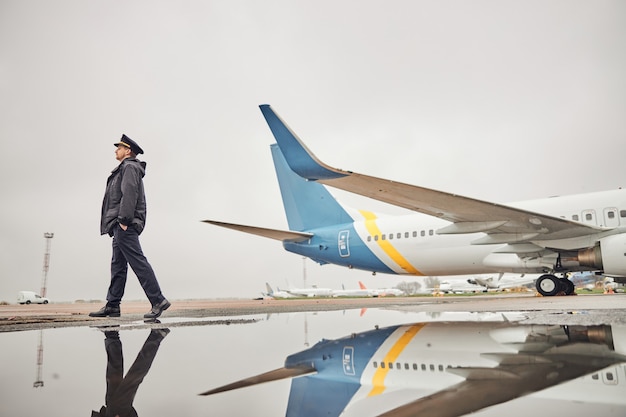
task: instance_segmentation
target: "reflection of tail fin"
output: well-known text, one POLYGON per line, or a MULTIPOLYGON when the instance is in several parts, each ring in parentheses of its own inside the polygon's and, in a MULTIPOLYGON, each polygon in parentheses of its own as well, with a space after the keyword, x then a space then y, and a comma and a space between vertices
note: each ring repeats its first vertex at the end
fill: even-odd
POLYGON ((357 283, 359 283, 359 287, 364 290, 366 290, 367 289, 365 285, 360 281, 357 283))
POLYGON ((302 231, 338 224, 351 223, 353 219, 326 189, 323 185, 313 181, 307 181, 293 172, 289 167, 280 149, 277 144, 272 144, 271 148, 284 206, 290 230, 302 231))
POLYGON ((331 416, 336 417, 340 415, 348 404, 360 386, 357 384, 349 384, 342 381, 335 381, 305 376, 303 377, 292 379, 286 417, 301 416, 312 417, 331 416))

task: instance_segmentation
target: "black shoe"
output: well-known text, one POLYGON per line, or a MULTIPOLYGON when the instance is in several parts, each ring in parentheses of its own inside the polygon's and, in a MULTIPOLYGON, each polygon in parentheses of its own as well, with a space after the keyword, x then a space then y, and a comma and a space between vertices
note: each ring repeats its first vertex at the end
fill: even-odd
POLYGON ((121 313, 120 307, 114 307, 106 305, 104 307, 99 310, 98 311, 89 313, 90 318, 91 317, 120 317, 121 313))
POLYGON ((144 318, 149 319, 155 319, 159 317, 162 313, 164 311, 169 308, 171 304, 167 299, 163 299, 159 304, 153 306, 150 312, 144 314, 144 318))

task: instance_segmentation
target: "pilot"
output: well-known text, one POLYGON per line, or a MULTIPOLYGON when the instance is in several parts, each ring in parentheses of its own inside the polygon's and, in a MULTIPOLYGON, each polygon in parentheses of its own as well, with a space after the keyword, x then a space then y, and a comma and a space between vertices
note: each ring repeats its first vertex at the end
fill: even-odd
POLYGON ((156 320, 171 304, 163 295, 153 269, 144 255, 138 238, 144 229, 146 217, 146 201, 144 192, 143 179, 145 175, 146 163, 137 159, 137 155, 144 151, 134 140, 123 134, 121 139, 114 144, 116 158, 120 163, 112 172, 108 179, 102 206, 100 231, 102 235, 107 234, 112 237, 111 279, 106 299, 107 303, 98 311, 89 313, 90 317, 120 317, 120 305, 126 285, 128 265, 132 268, 152 306, 151 311, 145 314, 143 318, 156 320))

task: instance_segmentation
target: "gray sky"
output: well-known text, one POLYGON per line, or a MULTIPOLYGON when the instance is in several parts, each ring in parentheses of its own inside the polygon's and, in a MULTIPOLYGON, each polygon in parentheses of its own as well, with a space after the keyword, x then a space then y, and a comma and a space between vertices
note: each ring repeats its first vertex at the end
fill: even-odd
MULTIPOLYGON (((263 290, 265 281, 277 286, 302 285, 303 258, 283 251, 281 243, 199 223, 206 218, 277 228, 287 228, 269 150, 273 139, 257 106, 268 102, 323 161, 338 167, 502 203, 623 187, 626 140, 626 2, 620 1, 278 1, 88 1, 0 0, 0 142, 4 155, 0 170, 0 300, 15 302, 18 290, 40 290, 45 243, 43 232, 54 232, 47 294, 54 300, 104 299, 109 280, 110 238, 99 236, 99 214, 107 175, 117 164, 112 143, 125 132, 145 149, 148 222, 141 242, 167 298, 253 297, 263 290)), ((404 279, 306 262, 309 285, 353 288, 360 279, 371 287, 392 286, 404 279)), ((126 300, 146 298, 132 273, 127 284, 126 300)), ((341 201, 381 211, 380 204, 340 194, 341 201)))

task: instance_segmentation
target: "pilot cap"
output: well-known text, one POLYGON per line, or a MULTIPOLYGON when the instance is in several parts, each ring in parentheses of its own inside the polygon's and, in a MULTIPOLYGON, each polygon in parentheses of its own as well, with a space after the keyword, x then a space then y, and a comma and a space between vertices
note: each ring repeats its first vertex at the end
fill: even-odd
POLYGON ((121 145, 131 149, 131 151, 135 154, 143 154, 143 149, 133 140, 124 134, 123 134, 119 142, 115 143, 114 142, 114 146, 118 146, 121 145))

